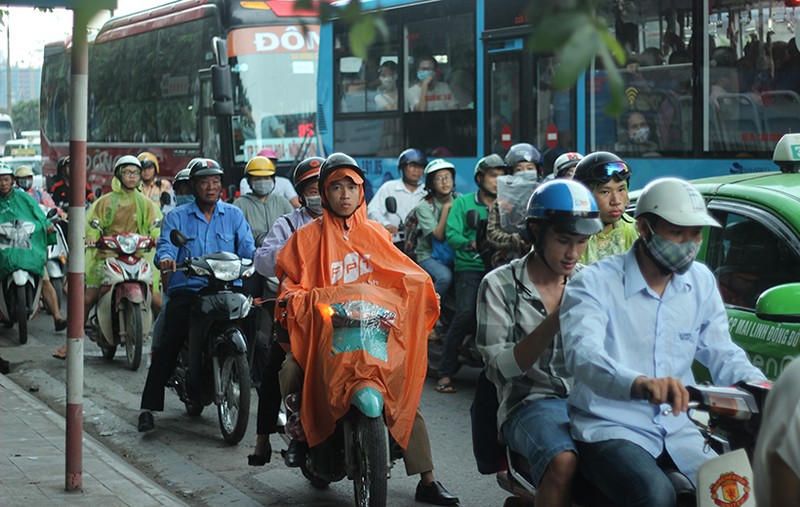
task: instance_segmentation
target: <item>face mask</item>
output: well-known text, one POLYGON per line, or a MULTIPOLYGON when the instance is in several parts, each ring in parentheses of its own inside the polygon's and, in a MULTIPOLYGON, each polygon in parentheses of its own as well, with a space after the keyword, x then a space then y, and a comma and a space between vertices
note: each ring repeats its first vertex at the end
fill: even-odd
POLYGON ((643 143, 647 141, 649 137, 649 131, 650 133, 649 127, 642 127, 635 130, 629 134, 631 140, 636 143, 643 143))
POLYGON ((193 195, 177 195, 176 198, 176 202, 177 206, 194 202, 195 199, 193 195))
POLYGON ((420 82, 424 81, 426 78, 435 76, 434 75, 434 71, 432 70, 428 70, 424 71, 418 71, 417 73, 417 77, 420 82))
POLYGON ((253 181, 252 185, 252 189, 255 194, 261 196, 267 195, 273 191, 274 185, 274 180, 259 180, 253 181))
POLYGON ((22 189, 27 191, 28 190, 33 187, 32 186, 33 182, 31 179, 23 179, 18 181, 18 186, 22 189))
POLYGON ((322 215, 322 200, 321 196, 317 195, 318 196, 305 196, 304 199, 305 203, 305 207, 311 212, 317 215, 322 215))
POLYGON ((396 87, 396 76, 381 76, 380 79, 381 86, 383 89, 392 90, 396 87))
POLYGON ((654 233, 648 223, 651 233, 651 238, 647 241, 646 246, 655 260, 665 268, 674 273, 683 274, 687 272, 695 259, 701 244, 691 240, 681 243, 674 242, 666 239, 654 233))

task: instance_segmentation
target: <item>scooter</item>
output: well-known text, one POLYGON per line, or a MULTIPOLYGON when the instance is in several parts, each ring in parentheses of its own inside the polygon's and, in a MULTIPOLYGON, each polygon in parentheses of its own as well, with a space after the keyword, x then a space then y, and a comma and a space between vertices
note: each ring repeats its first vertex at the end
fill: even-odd
MULTIPOLYGON (((12 272, 2 283, 2 290, 0 290, 0 319, 8 329, 16 323, 18 327, 20 344, 27 343, 28 336, 27 321, 33 318, 38 310, 42 282, 41 277, 23 269, 19 269, 12 272)), ((31 250, 32 246, 31 242, 35 229, 35 223, 21 220, 15 220, 0 224, 0 251, 10 248, 31 250)), ((47 216, 49 220, 56 214, 54 209, 47 216)))
MULTIPOLYGON (((114 252, 117 256, 106 258, 103 265, 103 279, 100 289, 100 300, 90 311, 88 317, 87 336, 101 347, 105 359, 113 360, 118 346, 125 346, 127 366, 134 371, 138 370, 141 362, 143 341, 152 326, 152 312, 151 305, 152 295, 153 271, 149 263, 139 252, 149 250, 155 246, 155 242, 150 236, 130 233, 105 236, 100 228, 99 220, 91 220, 90 226, 100 231, 102 236, 93 247, 98 249, 114 252)), ((160 227, 160 219, 153 224, 154 229, 160 227)))
POLYGON ((63 300, 64 294, 63 290, 66 278, 68 253, 69 251, 63 221, 59 220, 54 216, 51 221, 55 230, 56 238, 56 243, 47 247, 47 261, 45 267, 49 276, 50 281, 54 288, 57 296, 57 304, 61 307, 63 300))
MULTIPOLYGON (((243 329, 248 329, 246 319, 253 307, 253 299, 242 293, 240 288, 233 285, 235 281, 249 277, 256 271, 251 259, 242 259, 230 252, 219 252, 193 258, 189 250, 189 257, 177 268, 190 276, 205 278, 209 285, 197 292, 188 319, 191 323, 188 342, 181 351, 173 377, 168 381, 167 386, 175 391, 184 404, 187 414, 191 416, 199 416, 207 404, 216 403, 220 428, 224 440, 230 444, 237 444, 246 433, 250 410, 251 376, 248 360, 248 342, 243 329)), ((180 248, 186 248, 191 240, 175 228, 170 235, 171 242, 180 248)))

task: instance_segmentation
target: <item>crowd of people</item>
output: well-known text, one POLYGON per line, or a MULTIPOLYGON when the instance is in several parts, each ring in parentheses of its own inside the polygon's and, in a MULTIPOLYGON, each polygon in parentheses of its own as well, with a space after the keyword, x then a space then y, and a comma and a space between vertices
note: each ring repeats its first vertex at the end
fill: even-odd
MULTIPOLYGON (((258 273, 243 289, 255 297, 276 296, 284 309, 265 318, 278 321, 275 334, 258 335, 259 323, 251 327, 250 346, 257 347, 258 410, 256 443, 247 463, 260 467, 271 460, 270 434, 276 431, 278 412, 287 396, 300 392, 315 368, 314 336, 309 323, 319 289, 335 289, 354 284, 396 289, 411 318, 406 321, 407 354, 424 354, 430 338, 444 343, 435 391, 454 394, 460 344, 471 335, 484 364, 475 401, 476 411, 494 416, 473 421, 476 459, 481 470, 497 471, 503 464, 496 451, 500 442, 528 459, 539 505, 571 506, 571 482, 578 472, 616 505, 673 506, 677 495, 662 469, 676 467, 694 483, 697 467, 712 456, 686 413, 694 359, 707 366, 715 383, 728 385, 743 379, 765 379, 730 338, 725 310, 711 271, 695 261, 704 226, 719 227, 697 190, 682 179, 662 178, 650 182, 639 197, 633 218, 626 213, 631 166, 611 152, 561 153, 551 163, 551 174, 544 174, 545 158, 534 145, 519 142, 504 155, 488 154, 474 165, 472 192, 455 192, 456 166, 445 159, 428 160, 422 151, 410 147, 398 157, 399 178, 384 183, 369 203, 365 203, 365 175, 353 157, 340 153, 302 160, 292 172, 291 193, 278 192, 275 161, 265 152, 247 162, 244 185, 251 189, 230 204, 221 200, 224 170, 214 159, 194 159, 169 182, 158 179, 158 160, 151 152, 117 159, 111 191, 96 200, 87 187, 87 221, 98 220, 106 233, 135 232, 154 235, 159 245, 150 261, 164 276, 164 286, 154 288, 153 306, 163 327, 154 338, 152 358, 142 396, 138 428, 142 433, 156 428, 154 412, 164 410, 164 390, 189 331, 185 321, 194 295, 206 282, 175 270, 188 253, 170 243, 169 233, 176 229, 193 238, 192 255, 226 251, 253 260, 258 273), (499 183, 526 181, 530 192, 516 230, 503 226, 502 214, 510 212, 498 197, 499 183), (446 320, 439 308, 454 296, 456 312, 446 320), (280 280, 278 291, 269 294, 267 278, 280 280), (160 235, 150 227, 164 213, 160 235)), ((408 475, 420 475, 416 500, 437 505, 454 505, 460 501, 435 479, 426 423, 418 407, 422 380, 418 364, 408 364, 407 381, 417 387, 387 401, 387 413, 407 415, 386 420, 401 448, 408 475)), ((49 195, 30 189, 30 173, 0 168, 0 213, 41 214, 36 202, 49 205, 49 195)), ((304 420, 308 442, 293 439, 285 456, 287 466, 298 467, 325 424, 304 420)), ((86 259, 86 314, 97 301, 100 258, 86 259)), ((66 325, 50 296, 44 296, 59 331, 66 325)), ((69 179, 61 177, 52 190, 63 204, 69 179)), ((69 174, 69 159, 59 160, 59 175, 69 174)))

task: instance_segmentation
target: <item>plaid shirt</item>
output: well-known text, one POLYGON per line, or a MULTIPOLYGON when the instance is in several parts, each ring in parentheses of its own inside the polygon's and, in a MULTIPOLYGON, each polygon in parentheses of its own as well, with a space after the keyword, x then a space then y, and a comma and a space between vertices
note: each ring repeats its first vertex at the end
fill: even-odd
POLYGON ((497 250, 492 260, 492 267, 495 268, 523 255, 531 250, 531 245, 522 240, 520 234, 507 232, 502 229, 499 208, 499 203, 496 199, 488 212, 487 221, 487 239, 497 250))
MULTIPOLYGON (((480 285, 477 304, 477 345, 484 359, 487 377, 496 385, 500 407, 497 416, 499 429, 507 419, 510 414, 525 402, 544 398, 565 397, 569 394, 572 381, 567 375, 560 332, 526 372, 520 369, 514 357, 513 350, 516 344, 537 327, 546 317, 547 313, 536 288, 528 276, 526 267, 528 258, 534 253, 529 254, 495 270, 486 275, 480 285)), ((577 265, 575 273, 583 266, 577 265)))

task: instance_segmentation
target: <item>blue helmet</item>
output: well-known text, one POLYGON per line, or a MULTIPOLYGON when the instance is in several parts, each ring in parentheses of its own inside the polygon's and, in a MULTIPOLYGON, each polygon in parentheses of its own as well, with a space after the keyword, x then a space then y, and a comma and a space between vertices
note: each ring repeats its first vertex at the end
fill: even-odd
POLYGON ((540 185, 533 193, 528 203, 527 210, 527 222, 544 223, 556 226, 570 233, 588 235, 596 234, 603 229, 603 225, 599 218, 599 210, 595 200, 590 190, 579 182, 572 180, 556 179, 540 185))
POLYGON ((531 162, 537 165, 542 164, 542 154, 536 147, 531 144, 525 143, 519 143, 510 147, 504 159, 506 165, 512 168, 517 164, 521 162, 531 162))
POLYGON ((410 148, 403 151, 398 158, 398 168, 401 172, 405 166, 410 163, 414 163, 418 164, 423 167, 427 166, 428 162, 427 158, 422 151, 414 148, 410 148))

